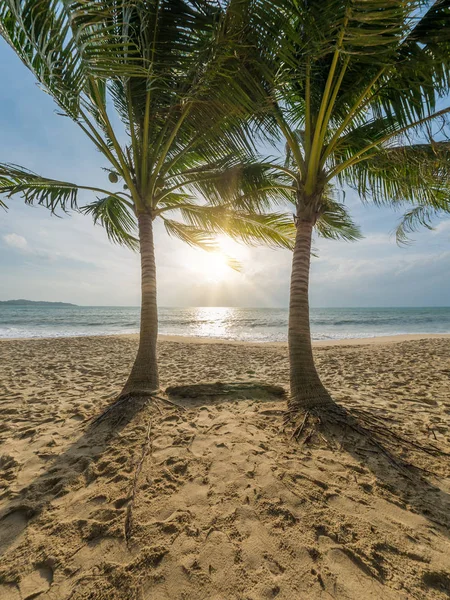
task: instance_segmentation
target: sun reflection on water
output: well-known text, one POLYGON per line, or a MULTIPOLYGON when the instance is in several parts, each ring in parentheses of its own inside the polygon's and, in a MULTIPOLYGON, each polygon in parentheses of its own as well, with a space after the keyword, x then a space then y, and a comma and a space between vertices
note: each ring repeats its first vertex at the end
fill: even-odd
POLYGON ((191 326, 193 336, 221 338, 225 338, 229 337, 230 331, 234 318, 235 309, 231 307, 198 307, 192 309, 192 318, 193 322, 191 326))

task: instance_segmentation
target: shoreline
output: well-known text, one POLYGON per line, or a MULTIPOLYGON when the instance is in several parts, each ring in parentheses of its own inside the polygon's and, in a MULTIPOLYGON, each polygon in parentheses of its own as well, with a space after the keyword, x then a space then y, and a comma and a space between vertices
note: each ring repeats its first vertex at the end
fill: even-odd
MULTIPOLYGON (((431 339, 446 339, 450 338, 450 333, 427 333, 422 334, 397 334, 385 336, 377 336, 361 338, 348 338, 324 340, 312 340, 313 347, 351 346, 388 344, 431 339)), ((260 341, 249 341, 233 340, 222 338, 213 338, 177 335, 159 335, 158 342, 168 342, 192 344, 207 344, 214 345, 218 344, 231 345, 265 347, 283 347, 287 346, 287 341, 280 342, 260 341)), ((123 339, 138 340, 139 334, 135 333, 131 334, 109 334, 70 336, 42 337, 34 337, 0 338, 0 343, 17 341, 38 340, 47 341, 52 340, 95 339, 123 339)))

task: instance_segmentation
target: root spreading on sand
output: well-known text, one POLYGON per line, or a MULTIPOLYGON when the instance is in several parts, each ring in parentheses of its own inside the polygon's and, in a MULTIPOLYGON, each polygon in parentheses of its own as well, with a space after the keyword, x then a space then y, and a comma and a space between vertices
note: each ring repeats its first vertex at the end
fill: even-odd
POLYGON ((133 479, 130 496, 130 500, 127 507, 124 528, 124 535, 127 546, 129 546, 132 534, 133 526, 133 510, 135 505, 138 489, 139 478, 146 458, 152 451, 152 442, 151 438, 152 424, 152 420, 150 417, 147 427, 145 440, 142 446, 141 455, 137 463, 133 479))
POLYGON ((408 469, 413 468, 430 473, 432 472, 395 455, 392 450, 409 451, 424 453, 436 457, 450 457, 450 453, 444 451, 433 444, 422 444, 414 440, 413 436, 405 437, 386 424, 386 416, 380 417, 365 409, 352 409, 351 413, 341 406, 333 402, 321 406, 302 410, 297 406, 290 407, 285 414, 284 421, 284 429, 290 429, 290 439, 298 441, 302 446, 318 441, 335 450, 340 450, 345 447, 348 434, 352 434, 385 456, 388 461, 406 477, 411 477, 408 469))
POLYGON ((143 409, 149 402, 153 402, 160 412, 159 402, 167 404, 182 410, 186 410, 184 407, 164 397, 158 395, 154 392, 148 392, 140 390, 135 392, 128 392, 117 397, 115 401, 107 407, 98 415, 92 419, 92 426, 98 425, 107 419, 115 417, 119 419, 123 418, 125 412, 131 412, 133 415, 143 409))

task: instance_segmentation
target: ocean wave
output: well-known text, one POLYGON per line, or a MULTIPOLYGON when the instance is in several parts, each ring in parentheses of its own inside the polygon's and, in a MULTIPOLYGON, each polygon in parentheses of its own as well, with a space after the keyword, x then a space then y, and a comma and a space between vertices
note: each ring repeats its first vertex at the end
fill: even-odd
POLYGON ((435 317, 416 316, 416 317, 408 319, 402 316, 394 316, 390 318, 380 317, 365 319, 367 318, 345 319, 316 319, 312 316, 311 323, 312 325, 321 326, 338 326, 347 325, 372 326, 370 325, 380 326, 398 324, 421 324, 432 323, 436 321, 435 317))
MULTIPOLYGON (((80 307, 67 309, 58 307, 57 311, 49 308, 41 308, 37 311, 11 309, 0 311, 0 338, 31 338, 123 334, 138 332, 140 310, 136 307, 80 307)), ((450 308, 426 309, 311 309, 311 328, 314 341, 373 337, 383 335, 441 333, 450 333, 450 308)), ((159 329, 162 335, 198 336, 206 338, 262 342, 267 341, 287 341, 288 311, 279 309, 170 309, 164 308, 160 310, 159 329)))
POLYGON ((260 327, 280 327, 287 326, 287 320, 269 321, 250 319, 236 319, 228 318, 224 319, 220 318, 216 319, 172 319, 163 316, 160 320, 160 324, 167 326, 192 326, 215 325, 218 323, 225 325, 237 326, 253 328, 260 327))

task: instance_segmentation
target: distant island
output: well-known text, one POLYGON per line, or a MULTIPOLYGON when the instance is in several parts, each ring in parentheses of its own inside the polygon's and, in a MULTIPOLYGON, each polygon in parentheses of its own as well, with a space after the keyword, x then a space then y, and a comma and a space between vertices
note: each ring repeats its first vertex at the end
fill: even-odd
POLYGON ((0 305, 26 306, 30 305, 37 306, 78 306, 75 304, 68 303, 62 302, 54 302, 38 301, 34 301, 23 299, 19 299, 15 300, 0 301, 0 305))

